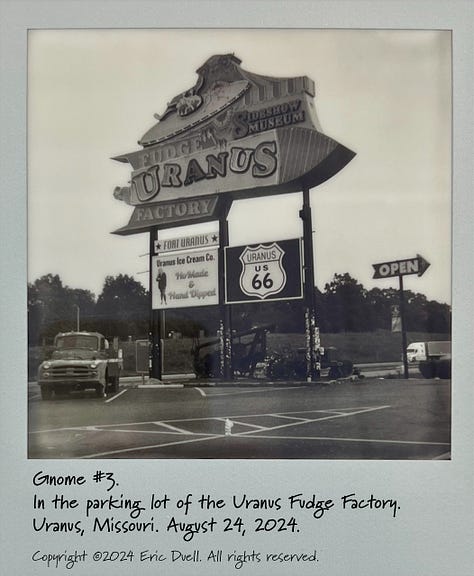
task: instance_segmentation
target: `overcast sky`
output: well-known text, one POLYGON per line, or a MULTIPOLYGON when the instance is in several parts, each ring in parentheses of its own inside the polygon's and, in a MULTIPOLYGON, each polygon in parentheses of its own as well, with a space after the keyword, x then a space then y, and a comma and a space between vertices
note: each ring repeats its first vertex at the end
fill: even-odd
MULTIPOLYGON (((153 113, 162 114, 171 98, 196 84, 196 71, 211 55, 233 52, 247 71, 272 76, 310 76, 316 83, 315 107, 324 133, 358 154, 338 175, 311 191, 314 235, 316 284, 322 291, 335 273, 348 272, 366 287, 398 287, 398 279, 372 280, 372 263, 415 257, 419 253, 432 264, 423 277, 406 276, 405 288, 442 302, 451 302, 451 38, 448 32, 424 31, 272 30, 38 30, 29 32, 28 119, 28 281, 47 273, 59 274, 64 284, 101 293, 105 275, 128 274, 148 285, 147 267, 148 234, 121 237, 110 233, 128 223, 133 208, 113 198, 114 187, 128 184, 131 168, 110 158, 139 149, 137 141, 156 122, 153 113)), ((229 215, 231 245, 236 245, 298 237, 303 233, 298 213, 302 200, 300 192, 296 194, 235 202, 229 215)), ((184 228, 163 232, 163 237, 189 233, 184 228)))

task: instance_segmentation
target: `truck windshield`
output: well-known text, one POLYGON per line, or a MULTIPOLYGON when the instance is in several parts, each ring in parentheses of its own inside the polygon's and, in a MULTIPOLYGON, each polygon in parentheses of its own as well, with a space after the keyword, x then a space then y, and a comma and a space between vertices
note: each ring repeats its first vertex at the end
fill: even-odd
POLYGON ((57 338, 56 343, 56 348, 61 349, 76 349, 78 348, 83 349, 98 350, 98 337, 91 335, 68 335, 57 338))

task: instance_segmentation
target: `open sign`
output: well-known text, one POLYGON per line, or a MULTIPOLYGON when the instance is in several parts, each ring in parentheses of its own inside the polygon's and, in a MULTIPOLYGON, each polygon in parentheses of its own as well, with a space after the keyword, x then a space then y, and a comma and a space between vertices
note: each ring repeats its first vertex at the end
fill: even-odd
POLYGON ((382 278, 393 277, 402 275, 415 274, 419 276, 423 275, 426 270, 431 264, 418 254, 416 258, 407 259, 381 263, 372 265, 374 269, 374 273, 373 278, 382 278))

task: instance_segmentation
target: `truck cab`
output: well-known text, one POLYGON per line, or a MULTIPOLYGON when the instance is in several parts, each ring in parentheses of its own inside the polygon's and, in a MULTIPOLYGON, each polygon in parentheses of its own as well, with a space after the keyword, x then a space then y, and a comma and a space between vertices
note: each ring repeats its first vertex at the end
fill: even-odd
POLYGON ((426 342, 414 342, 408 346, 406 351, 407 355, 407 359, 409 363, 415 362, 419 362, 425 360, 426 360, 426 342))

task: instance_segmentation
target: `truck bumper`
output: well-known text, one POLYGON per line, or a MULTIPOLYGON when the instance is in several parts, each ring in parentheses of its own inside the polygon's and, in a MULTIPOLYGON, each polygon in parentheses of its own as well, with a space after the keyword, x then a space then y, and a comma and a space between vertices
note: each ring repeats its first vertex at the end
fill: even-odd
POLYGON ((53 390, 58 391, 71 391, 76 390, 95 389, 99 386, 105 387, 105 383, 104 383, 99 380, 90 380, 92 379, 82 380, 74 379, 68 380, 64 380, 45 379, 41 380, 38 380, 38 385, 43 388, 43 387, 47 387, 53 390))

